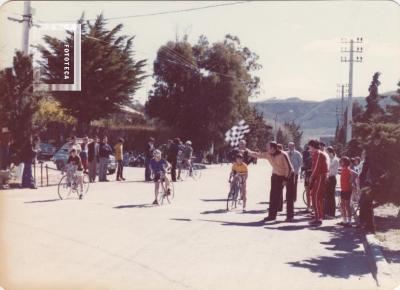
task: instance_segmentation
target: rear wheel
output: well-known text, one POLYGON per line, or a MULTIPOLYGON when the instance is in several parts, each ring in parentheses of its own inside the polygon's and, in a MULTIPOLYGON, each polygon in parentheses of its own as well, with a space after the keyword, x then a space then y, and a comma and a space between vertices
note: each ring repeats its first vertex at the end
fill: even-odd
POLYGON ((58 193, 59 197, 61 200, 69 198, 72 192, 71 183, 70 185, 67 181, 67 177, 65 174, 61 179, 58 185, 58 193))

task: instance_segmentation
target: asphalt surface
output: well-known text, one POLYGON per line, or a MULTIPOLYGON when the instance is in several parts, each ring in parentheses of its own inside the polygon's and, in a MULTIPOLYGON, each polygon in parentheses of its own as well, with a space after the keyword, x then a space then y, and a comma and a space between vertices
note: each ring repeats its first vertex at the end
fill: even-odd
MULTIPOLYGON (((229 166, 210 166, 203 171, 201 181, 190 180, 175 183, 175 198, 170 205, 152 206, 154 188, 152 183, 143 182, 143 169, 129 168, 125 170, 126 182, 92 183, 84 199, 58 200, 57 187, 41 188, 37 190, 16 189, 1 192, 2 232, 0 286, 6 289, 134 289, 142 290, 175 289, 198 289, 241 290, 252 289, 362 290, 377 289, 361 241, 361 235, 354 229, 343 229, 336 225, 337 220, 326 221, 321 227, 314 229, 308 227, 308 217, 298 212, 294 223, 284 223, 285 216, 282 212, 276 223, 266 223, 260 222, 266 213, 268 199, 270 167, 262 160, 255 166, 250 166, 250 174, 248 182, 248 212, 243 214, 240 210, 225 212, 228 183, 229 166)), ((296 204, 296 212, 305 209, 300 195, 296 204)))

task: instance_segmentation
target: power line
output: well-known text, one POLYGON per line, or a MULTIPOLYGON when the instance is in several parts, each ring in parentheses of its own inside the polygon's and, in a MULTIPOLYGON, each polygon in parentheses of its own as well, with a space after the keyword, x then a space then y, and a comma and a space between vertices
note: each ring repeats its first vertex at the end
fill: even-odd
MULTIPOLYGON (((220 7, 237 5, 251 2, 253 1, 235 1, 237 2, 233 2, 217 4, 191 8, 183 9, 171 10, 156 12, 141 14, 137 14, 124 16, 112 17, 105 18, 105 20, 116 20, 132 18, 139 18, 155 16, 171 14, 186 12, 190 12, 194 11, 220 7)), ((61 23, 70 22, 72 21, 51 21, 51 23, 61 23)), ((89 21, 93 21, 97 19, 89 19, 89 21)), ((37 22, 46 23, 43 21, 39 21, 37 22)))

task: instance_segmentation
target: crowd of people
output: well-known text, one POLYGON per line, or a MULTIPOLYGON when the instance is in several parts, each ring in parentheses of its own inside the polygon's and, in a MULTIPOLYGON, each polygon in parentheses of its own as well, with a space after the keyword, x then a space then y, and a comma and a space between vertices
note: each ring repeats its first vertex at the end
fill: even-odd
MULTIPOLYGON (((244 147, 246 142, 242 141, 236 154, 237 159, 233 164, 231 174, 240 173, 246 173, 245 180, 247 179, 247 166, 242 166, 242 160, 246 165, 246 156, 268 160, 272 168, 271 183, 268 214, 263 221, 276 221, 277 213, 283 210, 283 192, 286 188, 286 222, 294 222, 294 203, 298 197, 297 191, 299 177, 303 176, 306 195, 306 212, 311 216, 310 226, 320 226, 324 220, 336 218, 336 204, 335 197, 338 190, 340 191, 340 212, 342 220, 339 224, 345 227, 351 227, 352 217, 351 200, 360 201, 360 183, 365 156, 350 159, 346 156, 337 157, 333 147, 326 147, 324 143, 314 140, 310 140, 302 153, 295 149, 295 144, 291 142, 287 144, 287 150, 283 150, 283 145, 271 141, 266 152, 256 152, 244 147), (339 174, 339 187, 337 180, 339 174)), ((243 186, 244 197, 243 208, 245 212, 246 201, 246 184, 244 181, 243 186)))
MULTIPOLYGON (((286 188, 286 222, 294 222, 294 204, 298 198, 298 180, 303 177, 306 196, 306 212, 312 216, 310 226, 320 226, 324 220, 334 218, 336 214, 336 192, 340 190, 340 212, 342 219, 340 225, 351 228, 352 216, 351 200, 363 201, 360 188, 368 181, 368 166, 364 166, 366 156, 351 158, 344 156, 338 157, 333 147, 326 147, 324 143, 314 140, 309 141, 302 152, 296 150, 294 142, 289 142, 285 151, 282 145, 272 141, 265 152, 252 151, 246 147, 246 142, 241 140, 237 148, 229 153, 232 166, 229 179, 232 185, 239 177, 241 181, 241 197, 243 201, 243 210, 246 210, 247 193, 248 165, 258 159, 266 159, 272 167, 271 183, 268 214, 264 221, 274 221, 277 217, 277 213, 283 210, 284 199, 283 192, 286 188)), ((81 183, 83 174, 88 174, 89 182, 108 182, 107 171, 110 155, 114 153, 117 166, 115 181, 125 181, 124 172, 124 139, 120 137, 114 146, 110 146, 107 135, 101 138, 84 136, 78 143, 77 137, 73 136, 68 141, 68 158, 66 164, 72 166, 81 183)), ((193 147, 190 139, 183 143, 180 138, 171 139, 165 144, 156 148, 154 138, 150 137, 144 148, 144 181, 156 181, 175 182, 180 180, 182 168, 187 168, 191 174, 192 170, 193 147), (170 180, 166 175, 167 169, 171 176, 170 180)), ((34 137, 24 147, 20 155, 20 160, 24 165, 22 176, 21 187, 26 188, 36 188, 35 181, 32 175, 32 165, 37 156, 39 149, 40 137, 34 137)), ((0 169, 3 174, 10 162, 6 156, 10 156, 11 141, 6 142, 4 136, 9 132, 2 132, 3 137, 0 141, 0 169)), ((154 203, 157 203, 157 189, 154 203)))

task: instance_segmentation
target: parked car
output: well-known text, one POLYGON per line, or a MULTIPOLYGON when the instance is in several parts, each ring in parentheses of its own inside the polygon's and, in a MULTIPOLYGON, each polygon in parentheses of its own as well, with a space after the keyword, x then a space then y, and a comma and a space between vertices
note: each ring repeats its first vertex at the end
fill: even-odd
MULTIPOLYGON (((52 159, 52 160, 55 164, 57 169, 62 170, 65 166, 67 162, 69 154, 68 149, 70 144, 66 143, 57 151, 52 159)), ((108 165, 108 173, 111 174, 115 173, 117 166, 117 164, 114 156, 110 154, 108 165)), ((78 138, 78 143, 81 144, 80 140, 78 138)))
POLYGON ((39 151, 38 155, 38 159, 41 160, 49 160, 53 157, 57 150, 56 151, 56 147, 51 144, 45 143, 40 143, 39 146, 40 151, 39 151))

